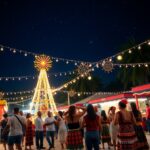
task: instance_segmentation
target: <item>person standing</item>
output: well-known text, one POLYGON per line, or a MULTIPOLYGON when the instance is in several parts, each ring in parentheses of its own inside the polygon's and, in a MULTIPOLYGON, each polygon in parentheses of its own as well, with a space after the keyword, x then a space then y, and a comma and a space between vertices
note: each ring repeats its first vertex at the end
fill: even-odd
POLYGON ((136 123, 134 127, 138 140, 137 147, 138 150, 142 150, 142 149, 144 150, 149 149, 148 143, 144 132, 142 126, 142 116, 141 112, 137 109, 136 105, 133 101, 131 104, 130 102, 132 112, 136 120, 136 123))
POLYGON ((87 150, 92 150, 94 147, 94 150, 99 150, 99 133, 101 129, 101 122, 100 118, 96 113, 92 105, 90 103, 87 107, 87 114, 88 115, 84 116, 82 125, 84 126, 82 127, 86 127, 85 137, 85 141, 87 150))
POLYGON ((59 114, 58 119, 58 136, 61 146, 62 149, 65 149, 66 138, 67 134, 67 130, 65 122, 63 115, 63 113, 64 112, 60 111, 57 113, 59 114))
POLYGON ((83 116, 86 111, 86 109, 82 107, 78 107, 73 105, 71 106, 70 106, 68 111, 65 114, 65 118, 68 129, 68 131, 66 141, 66 145, 67 149, 72 150, 78 150, 83 148, 83 137, 81 131, 80 124, 79 119, 80 121, 81 116, 83 116), (78 111, 81 110, 83 111, 78 111))
POLYGON ((127 100, 121 100, 118 105, 119 107, 119 111, 115 114, 114 125, 118 125, 118 142, 117 147, 118 145, 118 150, 136 150, 137 148, 137 138, 134 128, 135 123, 136 125, 136 121, 134 116, 132 112, 126 110, 127 100))
POLYGON ((101 116, 102 130, 101 139, 102 137, 102 146, 104 150, 104 143, 107 143, 108 144, 108 148, 110 149, 110 145, 111 141, 109 129, 109 120, 104 110, 101 111, 101 116))
POLYGON ((108 112, 108 116, 110 123, 110 131, 111 139, 113 143, 114 150, 116 150, 116 146, 117 132, 117 127, 118 126, 114 125, 114 119, 115 115, 116 107, 112 106, 112 108, 111 106, 108 112))
MULTIPOLYGON (((22 148, 24 145, 24 141, 25 137, 26 129, 27 128, 23 127, 23 131, 22 142, 22 148)), ((19 112, 22 117, 24 120, 25 123, 26 121, 26 119, 23 113, 23 111, 21 111, 19 112)))
POLYGON ((32 150, 32 147, 31 147, 33 144, 33 135, 32 124, 33 126, 31 119, 31 115, 29 112, 26 117, 27 119, 26 124, 26 128, 25 141, 25 150, 27 150, 28 145, 29 146, 29 150, 32 150))
POLYGON ((14 108, 14 115, 8 119, 7 127, 9 128, 8 143, 9 150, 14 150, 13 146, 14 146, 15 143, 17 149, 20 150, 22 150, 21 143, 22 138, 23 134, 23 129, 26 125, 26 122, 24 122, 24 118, 21 116, 20 116, 19 112, 19 108, 14 108))
POLYGON ((54 117, 53 117, 51 112, 49 110, 47 113, 48 116, 45 120, 45 124, 44 124, 46 127, 46 138, 49 145, 49 149, 54 148, 54 138, 56 129, 55 128, 56 121, 54 117))
POLYGON ((148 102, 146 105, 146 121, 148 133, 150 134, 150 107, 148 102))
POLYGON ((9 130, 10 129, 5 130, 8 120, 8 116, 6 112, 4 115, 3 113, 3 118, 4 118, 1 122, 0 124, 1 128, 1 138, 4 148, 4 150, 7 150, 6 146, 8 138, 9 130))
POLYGON ((35 120, 35 137, 36 145, 37 149, 41 150, 39 149, 45 149, 45 147, 43 147, 43 141, 44 137, 43 126, 44 123, 42 119, 42 114, 39 110, 37 113, 37 118, 35 120))

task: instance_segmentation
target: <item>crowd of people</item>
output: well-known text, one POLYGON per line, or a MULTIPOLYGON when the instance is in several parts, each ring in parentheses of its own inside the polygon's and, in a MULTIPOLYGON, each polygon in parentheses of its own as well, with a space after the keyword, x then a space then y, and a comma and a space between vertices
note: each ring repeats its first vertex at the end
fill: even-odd
MULTIPOLYGON (((53 116, 52 112, 48 111, 47 113, 47 117, 43 119, 41 111, 37 111, 37 116, 33 122, 32 116, 30 113, 26 114, 26 118, 23 114, 18 108, 14 108, 14 114, 10 117, 6 114, 3 115, 4 118, 1 122, 1 126, 2 130, 1 133, 1 137, 5 150, 7 150, 7 144, 9 150, 14 150, 14 146, 16 146, 16 149, 21 150, 24 145, 26 150, 32 150, 34 143, 34 135, 35 137, 35 145, 37 150, 45 149, 43 141, 45 136, 49 146, 49 150, 58 146, 54 144, 58 133, 58 141, 59 139, 61 149, 75 150, 79 150, 84 148, 88 150, 99 150, 100 148, 105 149, 107 144, 108 149, 112 148, 115 150, 144 150, 149 149, 149 147, 142 124, 142 114, 137 108, 135 103, 130 103, 131 109, 129 112, 126 108, 127 106, 127 100, 121 100, 118 104, 119 111, 116 113, 116 107, 111 106, 107 114, 104 110, 98 111, 97 108, 90 104, 86 107, 78 107, 73 105, 69 107, 68 111, 65 112, 59 111, 57 115, 53 116)), ((147 121, 147 129, 150 134, 150 107, 147 103, 146 113, 147 121)))

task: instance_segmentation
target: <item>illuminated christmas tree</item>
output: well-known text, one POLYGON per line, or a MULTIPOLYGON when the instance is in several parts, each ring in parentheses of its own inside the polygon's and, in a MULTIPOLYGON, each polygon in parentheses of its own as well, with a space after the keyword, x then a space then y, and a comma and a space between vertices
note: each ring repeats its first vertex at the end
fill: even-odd
POLYGON ((40 71, 37 84, 35 90, 34 95, 32 99, 32 103, 31 104, 30 109, 36 116, 36 112, 39 111, 41 111, 44 116, 46 116, 48 110, 49 110, 54 114, 52 115, 56 115, 57 111, 56 104, 55 104, 53 96, 51 87, 50 86, 47 74, 47 72, 52 66, 52 61, 49 56, 43 55, 38 55, 40 56, 36 56, 35 59, 34 63, 35 67, 38 71, 40 71))

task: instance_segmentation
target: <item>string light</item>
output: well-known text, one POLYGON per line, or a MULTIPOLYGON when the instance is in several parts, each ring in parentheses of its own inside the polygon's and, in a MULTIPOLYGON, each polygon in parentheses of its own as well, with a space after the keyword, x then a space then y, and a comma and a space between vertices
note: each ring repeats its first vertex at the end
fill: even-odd
POLYGON ((93 78, 90 76, 88 76, 88 80, 91 80, 93 78))
POLYGON ((0 49, 2 51, 4 51, 4 48, 2 46, 0 49))
POLYGON ((138 50, 141 50, 141 46, 138 46, 138 50))
POLYGON ((14 48, 13 53, 16 53, 16 50, 14 48))
POLYGON ((133 52, 130 50, 127 52, 130 54, 133 52))
POLYGON ((123 58, 121 55, 118 55, 117 58, 117 60, 121 61, 123 58))

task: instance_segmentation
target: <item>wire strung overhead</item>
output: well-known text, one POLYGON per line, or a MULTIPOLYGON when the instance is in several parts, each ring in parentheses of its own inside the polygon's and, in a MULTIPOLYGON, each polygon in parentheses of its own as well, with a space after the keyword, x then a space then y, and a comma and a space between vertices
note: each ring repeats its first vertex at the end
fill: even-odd
MULTIPOLYGON (((14 48, 0 44, 0 51, 2 52, 6 50, 7 50, 15 54, 18 53, 24 55, 25 57, 30 56, 34 56, 34 57, 39 55, 41 54, 37 53, 31 52, 27 50, 23 50, 15 48, 14 48)), ((81 63, 86 63, 90 64, 91 62, 77 60, 71 59, 62 58, 58 57, 53 57, 52 55, 51 59, 56 62, 62 61, 66 63, 66 64, 73 63, 74 63, 75 67, 76 66, 81 63)))
MULTIPOLYGON (((0 81, 14 81, 19 80, 17 81, 24 80, 35 79, 38 77, 36 76, 9 76, 5 77, 0 77, 0 81)), ((66 76, 75 74, 75 71, 68 71, 64 72, 52 73, 48 74, 48 77, 52 76, 57 77, 66 76)))

